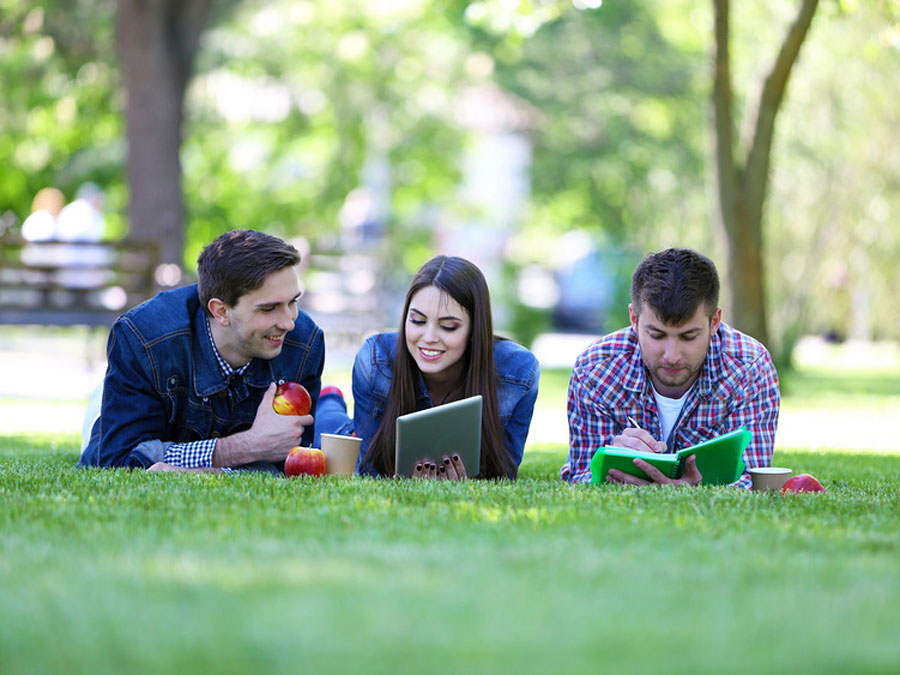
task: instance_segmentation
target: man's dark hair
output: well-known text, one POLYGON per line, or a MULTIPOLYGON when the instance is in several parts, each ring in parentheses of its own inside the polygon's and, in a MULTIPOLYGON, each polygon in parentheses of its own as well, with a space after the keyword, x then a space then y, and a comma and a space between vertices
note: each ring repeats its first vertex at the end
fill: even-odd
POLYGON ((709 258, 693 250, 681 248, 671 248, 660 252, 651 254, 644 258, 635 271, 632 279, 631 298, 635 313, 639 315, 643 305, 649 306, 666 325, 681 326, 693 317, 699 307, 703 305, 711 319, 718 306, 720 283, 715 265, 709 258))
POLYGON ((211 298, 218 298, 231 307, 236 305, 240 297, 261 287, 269 275, 282 269, 295 266, 300 262, 301 257, 296 248, 279 238, 252 230, 235 230, 223 234, 205 247, 198 258, 198 289, 199 297, 205 311, 209 314, 208 303, 211 298))

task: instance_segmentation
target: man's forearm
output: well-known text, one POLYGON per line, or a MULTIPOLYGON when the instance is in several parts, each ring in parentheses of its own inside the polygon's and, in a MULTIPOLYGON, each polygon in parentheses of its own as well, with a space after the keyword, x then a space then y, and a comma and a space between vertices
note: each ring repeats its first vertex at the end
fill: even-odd
POLYGON ((251 463, 260 459, 255 451, 255 444, 249 430, 217 439, 212 458, 212 467, 233 467, 251 463))

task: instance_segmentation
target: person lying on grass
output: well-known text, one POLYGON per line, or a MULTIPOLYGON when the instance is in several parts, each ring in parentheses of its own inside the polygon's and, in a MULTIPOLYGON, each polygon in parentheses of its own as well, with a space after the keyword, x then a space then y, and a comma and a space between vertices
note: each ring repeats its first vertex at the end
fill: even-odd
POLYGON ((483 395, 480 467, 465 466, 457 456, 423 457, 416 464, 412 477, 425 479, 502 478, 516 478, 538 391, 539 365, 534 355, 522 346, 493 334, 489 289, 481 272, 473 263, 458 257, 438 256, 425 263, 415 275, 408 290, 399 331, 374 335, 367 339, 356 355, 352 376, 354 415, 350 420, 342 395, 334 388, 323 389, 315 433, 357 434, 362 439, 356 472, 376 476, 394 476, 396 419, 402 415, 476 395, 483 395))
MULTIPOLYGON (((591 481, 590 460, 599 447, 608 445, 650 452, 673 452, 745 426, 754 434, 743 456, 746 469, 770 465, 780 406, 779 382, 770 354, 761 343, 722 322, 718 305, 719 277, 713 262, 695 251, 673 248, 647 256, 634 271, 629 309, 631 326, 596 340, 575 362, 569 386, 567 410, 570 436, 569 460, 561 469, 561 478, 573 483, 591 481)), ((694 460, 688 460, 683 478, 674 481, 638 458, 634 463, 651 478, 646 480, 611 469, 607 478, 610 482, 638 484, 667 483, 698 485, 702 479, 694 460)), ((735 485, 748 488, 751 482, 746 471, 735 485)))
POLYGON ((108 344, 108 366, 103 386, 102 404, 79 462, 79 466, 130 467, 158 470, 218 470, 226 466, 279 472, 290 448, 313 441, 313 416, 281 416, 272 407, 277 382, 296 381, 306 387, 312 399, 311 413, 315 413, 324 359, 323 331, 297 306, 300 293, 296 268, 301 256, 293 246, 275 237, 250 230, 237 230, 222 235, 204 249, 198 259, 198 284, 161 293, 119 317, 112 327, 108 344))

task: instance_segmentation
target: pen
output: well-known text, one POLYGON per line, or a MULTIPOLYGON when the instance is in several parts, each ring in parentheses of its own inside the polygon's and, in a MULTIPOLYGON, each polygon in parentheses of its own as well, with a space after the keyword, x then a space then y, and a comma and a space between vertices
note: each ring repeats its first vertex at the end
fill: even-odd
POLYGON ((639 429, 641 428, 639 424, 629 415, 626 415, 627 419, 634 427, 639 429))

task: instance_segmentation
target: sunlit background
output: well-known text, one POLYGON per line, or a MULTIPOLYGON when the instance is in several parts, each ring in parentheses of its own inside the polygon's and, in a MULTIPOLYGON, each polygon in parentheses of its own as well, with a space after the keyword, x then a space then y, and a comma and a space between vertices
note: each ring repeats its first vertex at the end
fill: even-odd
MULTIPOLYGON (((707 252, 725 269, 725 249, 718 219, 710 109, 713 13, 711 5, 685 1, 538 0, 318 2, 244 0, 213 3, 187 87, 181 149, 185 244, 182 265, 170 262, 155 271, 161 288, 191 281, 200 247, 223 231, 248 226, 288 238, 304 251, 305 308, 349 351, 366 332, 396 325, 401 296, 412 272, 434 252, 463 255, 477 263, 490 280, 498 329, 530 346, 542 334, 595 334, 625 325, 629 273, 643 254, 669 245, 688 245, 707 252)), ((785 363, 801 335, 895 341, 900 333, 900 310, 897 306, 900 192, 897 146, 900 46, 897 2, 862 3, 847 1, 822 3, 791 78, 776 133, 764 229, 765 283, 773 352, 785 363)), ((71 200, 88 181, 102 188, 105 237, 129 236, 124 99, 115 39, 115 2, 3 2, 0 62, 5 94, 0 99, 0 212, 6 232, 21 229, 38 191, 52 185, 71 200)), ((732 69, 740 118, 737 134, 753 129, 752 108, 796 5, 786 2, 737 4, 732 10, 732 69)), ((103 300, 114 308, 126 299, 114 293, 103 300)))

